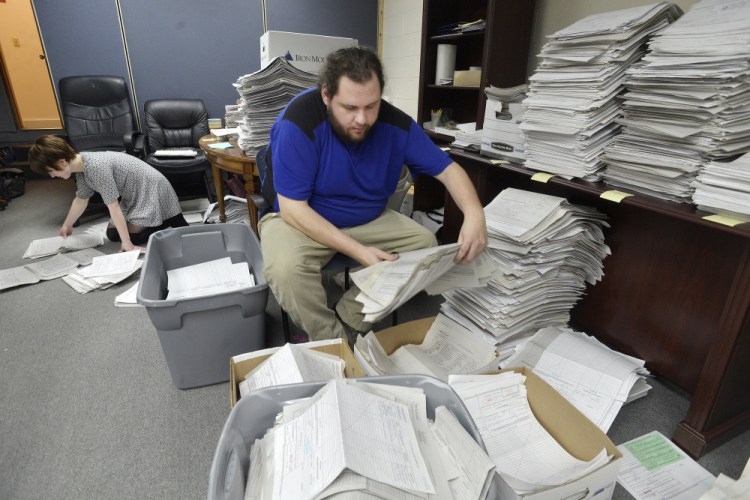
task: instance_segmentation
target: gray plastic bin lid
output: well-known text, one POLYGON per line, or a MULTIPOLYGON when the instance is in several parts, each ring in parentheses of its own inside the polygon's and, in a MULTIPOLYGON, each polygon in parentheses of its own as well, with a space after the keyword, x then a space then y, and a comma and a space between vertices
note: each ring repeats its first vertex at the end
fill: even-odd
MULTIPOLYGON (((210 472, 207 499, 212 500, 243 500, 246 476, 249 464, 249 448, 255 440, 262 437, 273 425, 277 414, 281 411, 285 402, 312 396, 328 382, 311 382, 307 383, 284 385, 259 389, 241 398, 232 410, 223 428, 213 459, 210 472)), ((457 419, 482 448, 486 450, 484 443, 472 418, 459 396, 448 384, 436 378, 424 375, 394 375, 360 378, 357 382, 386 384, 421 388, 425 391, 428 419, 434 419, 435 408, 445 406, 453 412, 457 419)), ((491 499, 498 498, 499 490, 498 477, 495 473, 486 498, 491 499)))

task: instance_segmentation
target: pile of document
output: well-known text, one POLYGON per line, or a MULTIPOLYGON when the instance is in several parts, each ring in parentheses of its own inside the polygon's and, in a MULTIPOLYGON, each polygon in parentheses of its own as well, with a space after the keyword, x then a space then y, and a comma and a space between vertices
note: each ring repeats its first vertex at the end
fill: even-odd
POLYGON ((526 166, 532 169, 569 177, 578 177, 588 180, 599 180, 604 163, 600 157, 605 147, 619 132, 620 127, 616 120, 621 108, 617 95, 624 89, 625 71, 645 54, 644 43, 650 36, 669 25, 682 12, 676 5, 666 2, 589 16, 547 37, 549 41, 543 46, 537 71, 531 76, 528 96, 524 101, 526 112, 521 126, 526 138, 526 166))
POLYGON ((142 307, 137 301, 137 289, 140 281, 136 281, 136 282, 123 292, 117 295, 114 299, 114 305, 117 307, 142 307))
POLYGON ((509 158, 521 161, 525 160, 525 140, 523 132, 520 126, 523 120, 525 109, 522 104, 527 88, 526 84, 510 88, 500 88, 492 86, 485 88, 487 99, 484 117, 480 150, 483 155, 496 158, 509 158))
POLYGON ((454 288, 484 287, 498 269, 485 251, 477 256, 471 263, 456 265, 454 259, 459 249, 459 244, 449 244, 441 246, 401 253, 398 259, 391 261, 383 261, 351 273, 350 277, 360 290, 356 300, 362 304, 366 322, 374 322, 386 316, 419 292, 425 290, 428 294, 435 295, 454 288))
POLYGON ((82 294, 92 291, 105 289, 124 280, 134 274, 142 267, 143 261, 139 259, 140 253, 139 249, 132 251, 93 257, 91 264, 67 275, 62 278, 65 283, 78 292, 82 294))
POLYGON ((28 284, 33 284, 43 280, 49 280, 65 276, 78 267, 79 262, 60 254, 48 259, 17 267, 4 270, 0 270, 0 290, 28 284))
POLYGON ((750 154, 744 154, 735 160, 726 162, 718 161, 710 161, 699 174, 694 184, 695 190, 693 194, 693 201, 700 209, 728 216, 741 221, 750 221, 750 154))
POLYGON ((251 446, 245 498, 282 499, 286 498, 303 499, 326 498, 345 492, 360 498, 417 499, 485 499, 494 475, 494 466, 486 453, 445 406, 436 407, 434 421, 429 421, 426 414, 427 398, 421 388, 338 380, 332 380, 309 399, 288 403, 277 418, 277 424, 251 446))
POLYGON ((592 208, 569 204, 565 199, 542 194, 507 188, 484 208, 489 236, 487 253, 502 272, 482 288, 452 290, 445 293, 446 301, 440 306, 443 313, 460 323, 473 322, 486 332, 493 342, 500 344, 514 337, 527 336, 546 326, 556 325, 564 326, 568 323, 570 310, 584 292, 587 283, 594 285, 603 275, 603 259, 611 253, 604 241, 602 228, 607 226, 603 214, 592 208))
POLYGON ((551 326, 541 329, 528 340, 520 351, 502 363, 502 367, 528 367, 564 396, 567 400, 606 433, 623 405, 646 395, 651 387, 645 382, 649 372, 644 366, 644 361, 612 350, 594 338, 564 327, 551 326))
POLYGON ((467 374, 496 369, 497 365, 494 344, 487 341, 484 335, 471 325, 462 325, 439 313, 421 344, 405 344, 389 355, 384 350, 376 335, 372 332, 358 337, 354 349, 355 355, 368 376, 411 374, 420 374, 429 375, 447 382, 450 374, 467 374))
POLYGON ((234 128, 239 127, 241 121, 243 116, 240 104, 235 104, 231 105, 225 105, 225 115, 224 122, 226 128, 234 128))
POLYGON ((254 390, 265 387, 287 384, 322 381, 344 378, 345 361, 341 358, 327 353, 311 349, 307 345, 286 344, 272 354, 255 368, 245 375, 244 379, 239 384, 240 395, 242 396, 254 390))
POLYGON ((255 286, 254 276, 250 271, 249 263, 245 262, 232 263, 230 256, 219 259, 174 269, 167 271, 167 300, 186 299, 231 292, 255 286))
POLYGON ((629 73, 623 107, 623 133, 608 147, 605 160, 608 165, 604 175, 605 182, 614 186, 677 202, 691 202, 692 182, 706 161, 728 157, 750 150, 750 59, 747 54, 750 43, 750 3, 719 0, 704 0, 695 4, 688 13, 653 38, 649 45, 650 52, 629 73))
POLYGON ((451 375, 450 384, 463 401, 478 428, 490 457, 496 466, 496 471, 510 487, 520 495, 566 483, 588 474, 609 462, 610 458, 604 448, 590 461, 582 461, 569 454, 536 418, 529 405, 524 375, 516 372, 505 372, 494 375, 451 375))
POLYGON ((241 76, 234 85, 241 98, 241 109, 243 117, 239 120, 240 134, 237 142, 240 148, 249 156, 255 156, 260 149, 269 143, 271 127, 279 114, 292 98, 304 90, 316 86, 318 76, 296 68, 284 58, 278 57, 262 69, 254 73, 241 76))
POLYGON ((64 238, 60 236, 34 240, 30 244, 22 257, 35 259, 52 255, 62 252, 69 252, 75 250, 90 248, 103 245, 104 241, 104 231, 97 231, 90 233, 78 233, 64 238))
MULTIPOLYGON (((224 210, 227 223, 238 223, 249 224, 250 217, 248 210, 247 200, 243 198, 231 195, 224 195, 224 210)), ((220 215, 218 203, 214 202, 207 207, 203 215, 203 223, 220 223, 220 215)))

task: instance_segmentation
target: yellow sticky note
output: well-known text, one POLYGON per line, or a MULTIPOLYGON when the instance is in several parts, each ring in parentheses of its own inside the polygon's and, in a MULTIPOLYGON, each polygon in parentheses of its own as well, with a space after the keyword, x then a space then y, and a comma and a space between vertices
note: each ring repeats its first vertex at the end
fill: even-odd
POLYGON ((510 162, 506 160, 492 159, 494 160, 490 160, 490 163, 494 165, 503 164, 507 164, 510 162))
POLYGON ((442 146, 444 147, 440 147, 441 150, 446 151, 446 152, 450 150, 450 147, 446 146, 442 146))
POLYGON ((600 196, 601 198, 618 203, 628 196, 633 196, 633 194, 620 191, 616 190, 609 190, 604 192, 600 196))
POLYGON ((537 172, 530 178, 533 180, 539 182, 546 183, 548 182, 550 178, 554 177, 554 174, 552 174, 544 172, 537 172))
POLYGON ((733 227, 739 224, 746 222, 746 221, 741 220, 726 216, 716 214, 716 215, 703 216, 703 219, 711 221, 728 226, 733 227))

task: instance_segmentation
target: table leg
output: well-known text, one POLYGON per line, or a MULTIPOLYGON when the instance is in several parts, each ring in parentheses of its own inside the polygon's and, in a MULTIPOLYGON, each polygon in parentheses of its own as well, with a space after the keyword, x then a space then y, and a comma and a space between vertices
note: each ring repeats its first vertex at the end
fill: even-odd
POLYGON ((217 199, 219 210, 219 219, 221 223, 225 223, 226 219, 224 202, 223 185, 221 173, 220 169, 212 163, 211 166, 214 183, 216 191, 217 199))

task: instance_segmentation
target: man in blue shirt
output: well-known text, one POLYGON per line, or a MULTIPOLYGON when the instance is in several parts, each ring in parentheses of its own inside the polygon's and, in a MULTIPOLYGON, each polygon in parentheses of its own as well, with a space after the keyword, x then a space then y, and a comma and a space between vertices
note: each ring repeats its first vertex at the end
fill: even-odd
POLYGON ((266 278, 277 300, 295 322, 314 340, 339 337, 354 341, 349 331, 369 332, 372 325, 364 321, 361 304, 355 300, 358 290, 353 286, 336 305, 336 314, 328 307, 319 271, 337 251, 346 254, 364 266, 398 258, 398 253, 437 245, 432 233, 411 219, 386 207, 389 198, 394 192, 405 164, 413 175, 428 174, 442 182, 463 213, 464 220, 458 239, 460 250, 456 258, 457 263, 469 262, 485 249, 487 232, 483 209, 473 186, 463 169, 433 143, 409 116, 381 99, 384 82, 382 66, 375 52, 361 47, 349 47, 330 54, 320 74, 319 86, 297 95, 281 113, 272 127, 267 161, 273 172, 273 186, 276 193, 275 212, 264 216, 259 223, 266 278), (349 327, 345 328, 336 315, 349 327))

